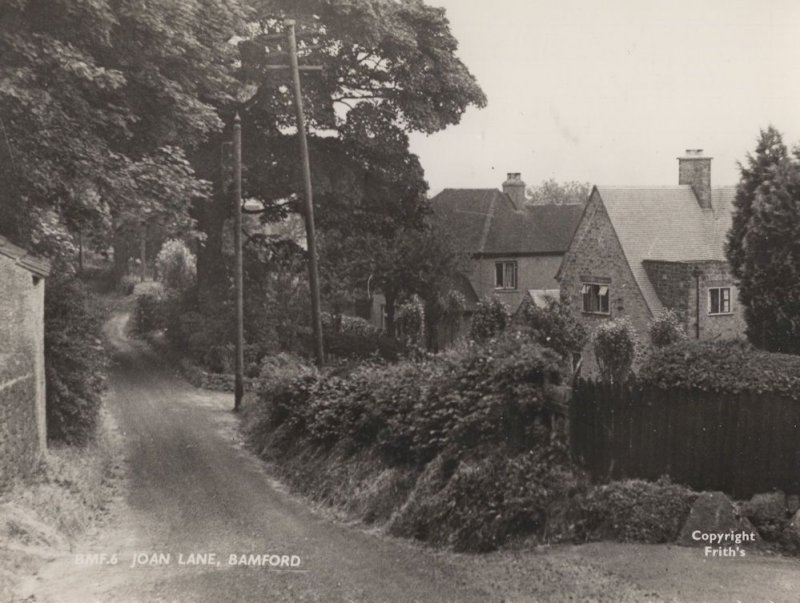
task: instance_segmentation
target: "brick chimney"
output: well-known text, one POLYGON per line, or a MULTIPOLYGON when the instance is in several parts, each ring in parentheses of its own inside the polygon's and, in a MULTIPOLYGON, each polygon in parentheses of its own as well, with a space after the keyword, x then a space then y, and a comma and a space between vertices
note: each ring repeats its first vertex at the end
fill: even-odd
POLYGON ((702 149, 687 149, 685 155, 678 158, 679 164, 679 185, 691 185, 700 205, 704 209, 711 209, 711 164, 712 158, 704 156, 702 149))
POLYGON ((507 173, 507 179, 503 184, 503 192, 509 196, 517 209, 521 209, 525 205, 526 197, 526 184, 521 178, 521 173, 507 173))

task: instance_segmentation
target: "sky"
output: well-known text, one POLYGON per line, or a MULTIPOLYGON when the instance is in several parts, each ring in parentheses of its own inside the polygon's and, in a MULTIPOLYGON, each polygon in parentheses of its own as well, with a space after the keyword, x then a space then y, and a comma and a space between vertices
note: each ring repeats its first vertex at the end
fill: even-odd
POLYGON ((687 149, 701 149, 712 158, 712 186, 737 184, 739 173, 737 165, 754 149, 760 130, 771 124, 777 127, 790 147, 800 143, 800 2, 795 0, 425 0, 431 5, 444 7, 459 46, 458 54, 486 93, 489 102, 485 109, 468 108, 460 123, 434 135, 412 135, 411 147, 420 157, 433 195, 443 188, 499 188, 508 172, 520 172, 529 185, 548 179, 585 181, 603 185, 677 185, 677 159, 687 149))

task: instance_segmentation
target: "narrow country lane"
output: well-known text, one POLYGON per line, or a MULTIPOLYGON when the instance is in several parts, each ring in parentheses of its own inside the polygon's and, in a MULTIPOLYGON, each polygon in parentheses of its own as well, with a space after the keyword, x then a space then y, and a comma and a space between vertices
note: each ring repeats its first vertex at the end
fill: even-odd
POLYGON ((487 592, 468 588, 458 570, 433 552, 336 524, 314 514, 280 490, 264 472, 260 461, 237 445, 235 418, 230 411, 231 396, 198 390, 179 379, 142 344, 129 341, 125 335, 126 314, 116 314, 107 327, 116 352, 107 404, 125 438, 130 475, 129 490, 118 520, 101 539, 74 554, 102 553, 119 555, 118 565, 78 565, 74 556, 63 558, 43 569, 32 589, 35 601, 61 602, 118 601, 222 602, 227 601, 481 601, 492 599, 487 592), (295 555, 301 559, 301 568, 277 570, 259 566, 229 567, 229 555, 253 554, 295 555), (216 553, 220 566, 180 566, 178 555, 216 553), (170 564, 130 567, 136 553, 171 554, 170 564))
POLYGON ((667 545, 641 545, 606 542, 575 546, 562 545, 480 555, 461 555, 429 549, 330 520, 290 495, 269 477, 262 462, 243 448, 237 434, 231 396, 195 389, 177 376, 144 344, 129 340, 125 334, 127 315, 118 312, 106 327, 116 353, 107 404, 124 440, 128 478, 125 491, 100 535, 46 566, 23 587, 21 601, 28 603, 111 603, 366 602, 533 602, 596 601, 621 603, 659 601, 747 601, 800 602, 800 565, 797 559, 753 555, 743 559, 709 559, 700 550, 667 545), (294 555, 302 561, 299 568, 228 565, 229 555, 294 555), (118 555, 119 564, 76 563, 80 555, 118 555), (215 554, 220 565, 186 565, 190 555, 215 554), (159 556, 158 563, 130 567, 136 555, 159 556))

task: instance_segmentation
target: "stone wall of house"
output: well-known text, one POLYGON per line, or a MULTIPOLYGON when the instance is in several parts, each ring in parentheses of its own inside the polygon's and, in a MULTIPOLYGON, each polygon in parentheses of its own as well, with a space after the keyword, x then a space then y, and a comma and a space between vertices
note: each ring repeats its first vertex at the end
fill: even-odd
MULTIPOLYGON (((609 217, 596 191, 589 200, 585 214, 575 233, 571 246, 563 260, 559 278, 562 293, 567 295, 577 318, 584 324, 590 333, 601 323, 611 318, 625 317, 630 320, 643 342, 647 341, 648 328, 652 316, 635 280, 609 217), (609 315, 584 313, 582 307, 582 285, 587 282, 609 285, 609 315)), ((583 355, 583 374, 596 374, 597 364, 591 346, 587 345, 583 355)))
POLYGON ((13 476, 28 474, 35 466, 46 445, 43 311, 44 307, 44 279, 37 279, 27 270, 19 266, 10 258, 0 255, 0 489, 8 484, 13 476))
POLYGON ((683 320, 687 335, 692 338, 697 336, 696 320, 697 314, 697 284, 692 273, 696 266, 702 272, 699 280, 700 294, 700 339, 725 339, 743 337, 745 327, 743 307, 739 302, 736 282, 726 262, 721 261, 680 262, 644 261, 649 278, 665 307, 675 310, 683 320), (709 309, 709 289, 715 287, 731 287, 731 313, 711 315, 709 309))
POLYGON ((691 275, 692 267, 690 263, 653 260, 645 260, 643 263, 649 279, 664 306, 676 312, 688 326, 689 294, 690 285, 693 281, 691 275))
POLYGON ((480 299, 496 294, 502 300, 507 303, 512 312, 516 311, 529 289, 558 289, 559 285, 556 276, 563 260, 563 255, 538 255, 534 256, 481 258, 476 260, 475 268, 470 276, 470 280, 476 293, 480 299), (495 289, 496 279, 495 264, 499 261, 512 261, 517 263, 517 289, 495 289))
MULTIPOLYGON (((744 319, 743 305, 738 301, 738 289, 734 278, 726 262, 720 261, 695 262, 692 267, 697 266, 702 273, 699 280, 700 290, 700 339, 727 339, 744 337, 746 325, 744 319), (731 313, 714 315, 709 313, 709 289, 716 287, 731 287, 731 313)), ((695 335, 696 307, 696 290, 694 278, 691 276, 691 285, 688 292, 688 326, 687 331, 691 337, 695 335)))

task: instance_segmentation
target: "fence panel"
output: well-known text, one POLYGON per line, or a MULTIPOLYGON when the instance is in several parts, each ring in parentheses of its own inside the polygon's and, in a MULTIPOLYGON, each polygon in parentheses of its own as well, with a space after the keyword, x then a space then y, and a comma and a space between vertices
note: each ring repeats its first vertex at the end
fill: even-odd
POLYGON ((800 494, 800 402, 787 398, 766 394, 724 394, 697 391, 686 392, 618 386, 582 380, 576 384, 570 409, 570 438, 573 455, 597 482, 625 478, 657 479, 660 475, 669 475, 674 481, 704 490, 722 490, 738 498, 744 498, 758 492, 781 489, 788 493, 800 494))

